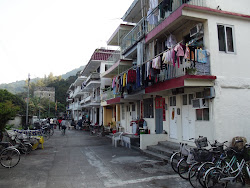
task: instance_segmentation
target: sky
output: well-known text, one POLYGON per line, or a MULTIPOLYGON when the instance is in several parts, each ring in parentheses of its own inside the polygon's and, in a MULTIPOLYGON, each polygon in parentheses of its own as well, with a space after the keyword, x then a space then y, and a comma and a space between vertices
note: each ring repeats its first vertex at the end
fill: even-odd
POLYGON ((121 19, 134 0, 0 0, 0 83, 9 83, 27 79, 29 73, 31 79, 38 77, 42 78, 52 72, 54 76, 58 76, 81 66, 86 65, 95 49, 102 47, 107 47, 107 42, 118 26, 122 21, 121 19))

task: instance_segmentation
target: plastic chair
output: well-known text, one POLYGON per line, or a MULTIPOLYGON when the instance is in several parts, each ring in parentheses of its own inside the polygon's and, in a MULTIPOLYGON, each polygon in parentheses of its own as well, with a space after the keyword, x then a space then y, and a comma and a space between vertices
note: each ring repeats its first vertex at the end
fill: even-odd
POLYGON ((117 142, 121 141, 121 137, 123 133, 124 132, 116 132, 118 133, 114 133, 112 139, 112 145, 116 147, 117 147, 117 142))

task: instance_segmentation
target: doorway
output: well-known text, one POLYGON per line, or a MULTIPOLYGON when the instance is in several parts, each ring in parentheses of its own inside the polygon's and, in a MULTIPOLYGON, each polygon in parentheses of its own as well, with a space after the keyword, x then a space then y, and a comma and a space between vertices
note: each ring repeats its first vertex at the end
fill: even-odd
POLYGON ((195 109, 192 108, 192 100, 194 97, 194 95, 192 94, 184 94, 186 95, 182 95, 182 136, 183 140, 187 141, 191 141, 188 139, 196 137, 195 136, 195 109))

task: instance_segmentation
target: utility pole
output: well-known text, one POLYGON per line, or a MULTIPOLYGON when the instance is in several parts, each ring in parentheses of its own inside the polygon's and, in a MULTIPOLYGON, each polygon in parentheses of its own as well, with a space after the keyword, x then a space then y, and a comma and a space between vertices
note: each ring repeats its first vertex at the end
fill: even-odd
POLYGON ((26 127, 25 127, 27 130, 28 126, 28 112, 29 98, 29 88, 30 78, 30 74, 28 74, 28 88, 27 97, 27 101, 26 114, 26 127))

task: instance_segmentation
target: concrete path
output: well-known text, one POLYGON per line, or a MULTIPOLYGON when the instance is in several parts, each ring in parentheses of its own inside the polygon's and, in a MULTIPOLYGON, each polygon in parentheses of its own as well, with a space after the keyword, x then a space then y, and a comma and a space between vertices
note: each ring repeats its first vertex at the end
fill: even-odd
POLYGON ((61 135, 60 131, 56 130, 54 135, 44 144, 44 149, 37 150, 26 156, 22 154, 20 163, 15 167, 11 169, 6 169, 0 166, 0 188, 76 188, 102 188, 106 187, 125 188, 142 188, 146 187, 177 188, 188 188, 192 186, 186 181, 181 179, 178 175, 174 173, 169 165, 164 165, 159 161, 147 157, 134 150, 122 147, 115 148, 111 146, 111 140, 105 137, 90 136, 88 132, 72 130, 67 130, 65 136, 61 135))

